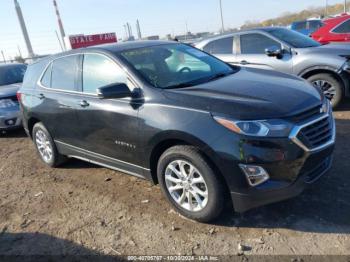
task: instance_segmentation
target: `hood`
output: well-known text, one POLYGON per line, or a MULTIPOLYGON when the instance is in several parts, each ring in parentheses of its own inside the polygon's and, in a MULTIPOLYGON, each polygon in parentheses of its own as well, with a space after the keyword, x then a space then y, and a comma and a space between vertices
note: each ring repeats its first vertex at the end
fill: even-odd
POLYGON ((332 44, 323 45, 318 47, 308 48, 304 48, 298 49, 297 48, 298 52, 305 53, 310 53, 325 54, 341 55, 350 56, 350 46, 349 44, 345 44, 331 43, 332 44))
POLYGON ((174 105, 208 111, 215 114, 237 119, 262 119, 281 118, 297 114, 304 111, 321 104, 322 95, 319 91, 304 80, 297 77, 269 70, 265 70, 249 68, 243 68, 234 74, 223 78, 193 87, 177 89, 164 90, 164 94, 170 101, 174 101, 174 105))
POLYGON ((0 98, 3 97, 7 97, 16 95, 16 93, 19 89, 21 87, 21 83, 15 83, 17 84, 4 85, 0 86, 0 98))

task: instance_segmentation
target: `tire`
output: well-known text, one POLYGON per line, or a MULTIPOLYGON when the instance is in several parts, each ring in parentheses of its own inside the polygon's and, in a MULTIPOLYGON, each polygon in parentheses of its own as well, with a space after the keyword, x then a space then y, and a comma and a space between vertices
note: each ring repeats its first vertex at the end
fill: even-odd
POLYGON ((32 133, 33 141, 39 156, 44 163, 51 167, 56 167, 64 163, 67 159, 67 158, 59 153, 55 144, 50 134, 43 124, 40 122, 34 125, 32 133), (45 144, 45 148, 44 150, 42 146, 40 150, 40 143, 41 145, 45 144), (50 150, 50 154, 48 153, 50 150))
POLYGON ((201 153, 196 147, 188 146, 174 146, 165 151, 161 156, 158 162, 157 171, 158 180, 160 184, 163 193, 175 209, 181 214, 187 218, 201 222, 208 222, 213 220, 221 214, 224 206, 224 188, 221 181, 207 162, 201 153), (192 177, 189 181, 179 179, 179 173, 183 174, 180 170, 180 163, 189 177, 190 170, 194 170, 192 177), (182 187, 182 188, 170 192, 169 188, 182 187), (169 167, 176 168, 176 173, 169 167), (176 182, 172 181, 175 177, 176 182), (169 179, 171 175, 171 182, 169 179), (182 201, 180 199, 184 197, 182 201), (179 202, 176 201, 176 197, 179 202))
POLYGON ((310 83, 319 88, 320 88, 327 98, 330 99, 333 108, 336 108, 340 104, 343 97, 343 92, 344 94, 342 83, 332 75, 327 73, 319 73, 321 74, 316 74, 309 77, 307 79, 310 83), (329 92, 330 90, 332 93, 331 95, 329 92))

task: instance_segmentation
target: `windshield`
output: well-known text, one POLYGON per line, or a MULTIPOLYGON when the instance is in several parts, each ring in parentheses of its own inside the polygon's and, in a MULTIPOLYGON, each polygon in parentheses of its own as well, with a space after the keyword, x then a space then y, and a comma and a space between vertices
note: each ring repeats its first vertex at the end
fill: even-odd
POLYGON ((225 63, 199 50, 187 45, 181 44, 170 44, 166 45, 161 45, 142 48, 125 51, 120 53, 121 57, 149 83, 154 87, 163 88, 176 88, 192 86, 219 78, 235 72, 235 70, 225 63))
POLYGON ((281 40, 295 48, 300 48, 317 47, 322 45, 309 37, 298 32, 287 29, 281 28, 274 28, 270 29, 267 29, 267 33, 268 32, 275 37, 281 40))
POLYGON ((27 67, 25 66, 27 65, 12 65, 6 66, 0 66, 0 86, 4 85, 8 85, 16 83, 21 83, 23 80, 24 75, 27 67))

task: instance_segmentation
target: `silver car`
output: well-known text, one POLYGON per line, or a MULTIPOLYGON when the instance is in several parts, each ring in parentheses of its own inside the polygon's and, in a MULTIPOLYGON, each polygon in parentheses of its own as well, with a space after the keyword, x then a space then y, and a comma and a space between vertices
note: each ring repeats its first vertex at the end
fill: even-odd
POLYGON ((21 85, 27 66, 23 64, 2 64, 0 67, 0 131, 2 131, 19 128, 22 125, 20 115, 20 110, 19 105, 16 94, 21 85))
POLYGON ((275 27, 266 27, 268 28, 253 29, 220 36, 204 40, 195 44, 196 47, 216 56, 227 63, 248 67, 255 67, 265 69, 281 71, 282 72, 297 75, 306 79, 314 85, 320 88, 331 101, 333 106, 336 107, 344 96, 350 96, 350 44, 336 44, 322 45, 308 37, 299 33, 285 28, 275 27))

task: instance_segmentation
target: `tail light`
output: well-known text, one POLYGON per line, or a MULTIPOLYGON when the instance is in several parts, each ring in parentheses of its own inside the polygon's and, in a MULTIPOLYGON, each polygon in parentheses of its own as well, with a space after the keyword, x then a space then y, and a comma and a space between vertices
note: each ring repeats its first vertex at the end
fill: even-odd
POLYGON ((22 97, 22 93, 21 93, 18 91, 17 90, 16 96, 19 103, 21 102, 22 97))

